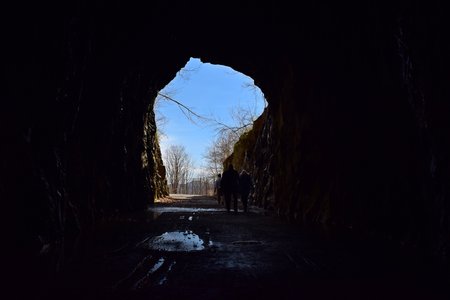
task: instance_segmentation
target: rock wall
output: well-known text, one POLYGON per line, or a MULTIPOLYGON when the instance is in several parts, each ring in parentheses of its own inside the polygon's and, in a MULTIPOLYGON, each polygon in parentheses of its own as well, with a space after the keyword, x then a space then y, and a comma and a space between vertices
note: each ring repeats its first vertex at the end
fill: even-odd
POLYGON ((3 120, 2 135, 7 142, 6 153, 2 157, 2 194, 15 205, 14 238, 26 257, 37 257, 41 252, 51 258, 51 267, 56 269, 82 252, 84 238, 100 220, 114 215, 143 209, 152 203, 156 197, 167 195, 164 168, 155 134, 156 130, 153 107, 157 91, 170 81, 188 58, 182 56, 178 59, 160 55, 165 49, 152 50, 157 44, 139 45, 142 37, 141 18, 135 20, 119 7, 99 5, 95 3, 69 2, 63 7, 54 7, 47 11, 37 4, 29 13, 20 10, 22 17, 10 21, 14 29, 6 68, 8 76, 9 99, 3 120), (166 67, 166 58, 171 61, 166 67))
POLYGON ((449 42, 443 36, 448 35, 448 22, 442 12, 442 3, 421 3, 373 4, 361 2, 357 5, 327 4, 303 4, 306 10, 295 10, 295 20, 286 9, 278 18, 275 9, 270 20, 275 21, 279 35, 273 36, 267 31, 271 41, 277 45, 256 52, 270 58, 256 64, 258 68, 250 73, 266 95, 269 103, 267 118, 254 148, 239 151, 231 159, 236 163, 242 159, 242 152, 253 159, 252 171, 257 185, 257 202, 263 207, 276 211, 280 216, 300 222, 328 224, 360 231, 364 234, 374 234, 406 244, 448 260, 450 247, 449 172, 450 118, 446 117, 450 111, 449 88, 445 82, 449 79, 449 42))
POLYGON ((410 245, 448 260, 450 247, 449 172, 450 119, 444 115, 450 113, 449 88, 445 81, 449 79, 449 59, 446 54, 449 49, 449 42, 441 38, 449 33, 439 5, 416 5, 396 7, 361 5, 360 10, 348 12, 342 7, 324 6, 316 11, 324 23, 313 28, 303 36, 301 46, 287 50, 285 57, 276 59, 277 72, 272 72, 268 78, 261 77, 261 87, 268 97, 270 104, 266 124, 254 150, 256 177, 258 184, 258 201, 265 207, 274 209, 282 216, 298 221, 331 224, 359 230, 365 234, 375 234, 410 245))
MULTIPOLYGON (((228 157, 227 157, 223 163, 223 169, 226 170, 229 164, 233 164, 234 168, 239 171, 244 169, 250 172, 256 172, 255 163, 254 151, 257 141, 262 134, 262 130, 267 118, 267 109, 265 109, 261 115, 253 122, 251 129, 245 132, 241 135, 236 143, 233 148, 233 153, 228 157)), ((262 161, 256 165, 263 165, 266 163, 262 161)))

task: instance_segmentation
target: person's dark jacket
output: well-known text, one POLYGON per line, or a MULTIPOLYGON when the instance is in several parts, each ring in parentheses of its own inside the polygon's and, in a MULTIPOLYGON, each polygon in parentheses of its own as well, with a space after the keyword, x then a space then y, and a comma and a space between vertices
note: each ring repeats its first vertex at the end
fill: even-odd
POLYGON ((239 192, 239 175, 237 171, 232 168, 230 168, 223 172, 221 182, 221 188, 223 193, 226 193, 239 192))
POLYGON ((253 188, 253 183, 251 177, 248 173, 242 173, 239 178, 240 192, 241 194, 248 195, 251 191, 253 188))

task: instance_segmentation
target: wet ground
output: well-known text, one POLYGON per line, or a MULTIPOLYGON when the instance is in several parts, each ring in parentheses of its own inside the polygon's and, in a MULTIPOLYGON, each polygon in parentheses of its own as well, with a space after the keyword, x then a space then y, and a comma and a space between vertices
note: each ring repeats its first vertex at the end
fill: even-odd
POLYGON ((450 299, 450 281, 445 268, 400 247, 379 241, 357 238, 351 231, 334 233, 320 229, 305 229, 285 222, 252 206, 249 213, 229 213, 213 199, 197 196, 179 196, 175 198, 163 199, 150 210, 142 214, 106 220, 92 240, 84 255, 72 262, 67 269, 50 283, 42 283, 34 295, 47 299, 52 296, 62 299, 260 299, 274 298, 279 299, 450 299))

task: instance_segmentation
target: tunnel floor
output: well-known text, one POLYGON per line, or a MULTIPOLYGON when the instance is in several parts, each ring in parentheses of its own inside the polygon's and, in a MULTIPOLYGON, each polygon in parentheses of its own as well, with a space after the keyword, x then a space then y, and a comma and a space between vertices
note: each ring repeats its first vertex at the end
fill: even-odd
POLYGON ((61 299, 262 299, 270 298, 285 299, 449 299, 450 280, 439 267, 431 262, 395 245, 379 241, 359 238, 350 231, 331 232, 322 228, 306 228, 286 222, 255 207, 250 207, 250 212, 229 213, 212 198, 182 195, 163 199, 147 212, 107 219, 90 240, 89 244, 84 246, 84 252, 61 273, 50 281, 43 279, 37 292, 45 299, 55 297, 61 299))

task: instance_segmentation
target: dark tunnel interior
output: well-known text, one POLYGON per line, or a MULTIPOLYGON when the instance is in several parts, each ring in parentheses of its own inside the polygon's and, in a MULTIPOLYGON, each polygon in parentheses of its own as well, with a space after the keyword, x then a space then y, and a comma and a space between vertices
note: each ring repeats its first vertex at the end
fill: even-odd
POLYGON ((7 94, 2 101, 1 132, 2 142, 0 196, 14 212, 7 221, 13 244, 11 279, 22 282, 24 268, 36 269, 33 274, 57 274, 84 250, 83 241, 97 224, 108 216, 143 211, 157 199, 167 194, 163 163, 155 135, 156 127, 153 106, 157 92, 167 84, 190 57, 198 57, 205 61, 229 66, 252 77, 265 94, 269 106, 254 131, 255 139, 248 147, 247 166, 256 182, 255 198, 259 208, 271 212, 282 220, 297 224, 318 224, 339 228, 350 228, 362 236, 373 235, 412 249, 443 266, 448 266, 450 250, 450 25, 443 1, 407 1, 387 2, 362 1, 350 4, 333 1, 271 2, 249 1, 225 1, 202 3, 163 1, 66 1, 50 6, 37 2, 10 8, 11 12, 6 18, 3 64, 7 94))

